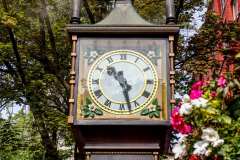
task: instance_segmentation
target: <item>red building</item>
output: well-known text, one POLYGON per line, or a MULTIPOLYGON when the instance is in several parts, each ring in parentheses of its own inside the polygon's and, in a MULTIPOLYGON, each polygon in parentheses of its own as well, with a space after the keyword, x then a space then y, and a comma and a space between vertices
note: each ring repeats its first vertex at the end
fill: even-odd
MULTIPOLYGON (((216 14, 221 17, 223 22, 226 24, 230 24, 233 22, 240 22, 240 0, 212 0, 211 4, 210 2, 209 10, 212 10, 216 14)), ((220 74, 230 71, 231 72, 233 72, 234 68, 234 65, 232 61, 229 61, 229 57, 234 57, 235 54, 233 53, 237 53, 239 50, 240 46, 240 42, 236 40, 237 41, 221 42, 215 47, 221 49, 223 49, 224 48, 232 51, 228 53, 231 53, 227 60, 226 58, 221 51, 216 52, 215 54, 215 58, 219 63, 223 65, 222 67, 223 67, 220 74)), ((212 71, 210 68, 209 73, 205 78, 207 78, 211 77, 212 73, 212 71)))
POLYGON ((224 21, 229 22, 236 21, 240 22, 240 0, 213 0, 210 8, 218 15, 222 17, 224 21))

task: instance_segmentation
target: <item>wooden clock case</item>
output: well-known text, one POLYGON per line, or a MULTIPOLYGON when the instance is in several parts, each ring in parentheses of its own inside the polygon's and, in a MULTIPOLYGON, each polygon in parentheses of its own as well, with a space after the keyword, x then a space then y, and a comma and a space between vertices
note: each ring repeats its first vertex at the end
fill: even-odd
POLYGON ((79 154, 79 159, 96 160, 154 160, 158 160, 160 154, 168 152, 170 139, 169 136, 171 131, 169 118, 171 109, 171 105, 175 103, 174 98, 174 56, 174 37, 179 33, 179 27, 173 24, 163 25, 153 25, 140 18, 133 9, 129 0, 117 2, 117 6, 107 18, 98 24, 93 25, 67 24, 67 30, 72 39, 72 50, 71 57, 72 57, 70 77, 70 90, 68 123, 71 124, 76 141, 79 154), (77 41, 82 38, 152 38, 161 38, 167 41, 166 46, 168 57, 168 62, 166 63, 168 70, 168 74, 167 97, 168 103, 166 114, 166 119, 162 120, 140 119, 117 119, 112 118, 108 119, 89 119, 79 118, 79 114, 76 103, 76 74, 78 70, 76 63, 78 57, 77 48, 79 47, 77 41), (128 17, 124 17, 124 14, 128 14, 128 17), (129 7, 127 11, 125 7, 129 7), (125 13, 122 15, 118 13, 125 13))

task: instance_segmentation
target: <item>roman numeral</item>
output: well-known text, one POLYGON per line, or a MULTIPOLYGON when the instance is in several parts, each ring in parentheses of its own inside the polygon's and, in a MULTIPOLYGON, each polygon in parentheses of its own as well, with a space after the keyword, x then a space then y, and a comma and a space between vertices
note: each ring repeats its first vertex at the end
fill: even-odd
POLYGON ((136 101, 133 102, 135 106, 135 108, 139 106, 139 103, 136 101))
POLYGON ((142 95, 143 96, 147 98, 150 96, 150 93, 146 91, 144 91, 142 95))
POLYGON ((103 69, 98 67, 95 69, 101 72, 103 71, 103 69))
POLYGON ((125 110, 124 104, 120 104, 119 110, 120 109, 121 110, 125 110))
POLYGON ((148 67, 142 70, 145 72, 147 71, 150 70, 150 67, 148 67))
POLYGON ((94 92, 95 96, 98 98, 100 98, 103 94, 101 90, 97 90, 95 91, 94 92))
POLYGON ((106 100, 104 104, 106 106, 110 107, 112 102, 110 100, 106 100))
POLYGON ((147 80, 147 84, 153 84, 155 82, 152 80, 147 80))
POLYGON ((112 63, 113 61, 112 57, 108 57, 107 60, 109 63, 112 63))
POLYGON ((93 79, 92 84, 96 84, 99 85, 99 79, 95 80, 94 81, 93 79))
POLYGON ((126 60, 127 59, 127 55, 125 54, 121 54, 121 60, 126 60))
POLYGON ((135 63, 137 63, 139 59, 138 56, 135 61, 135 63))

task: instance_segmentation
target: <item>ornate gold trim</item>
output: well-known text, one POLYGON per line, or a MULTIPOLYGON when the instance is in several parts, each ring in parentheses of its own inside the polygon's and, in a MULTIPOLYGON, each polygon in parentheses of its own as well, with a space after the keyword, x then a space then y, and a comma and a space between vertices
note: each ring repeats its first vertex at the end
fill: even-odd
POLYGON ((163 115, 162 119, 164 120, 168 119, 168 114, 167 99, 167 84, 164 80, 162 83, 162 103, 163 115))

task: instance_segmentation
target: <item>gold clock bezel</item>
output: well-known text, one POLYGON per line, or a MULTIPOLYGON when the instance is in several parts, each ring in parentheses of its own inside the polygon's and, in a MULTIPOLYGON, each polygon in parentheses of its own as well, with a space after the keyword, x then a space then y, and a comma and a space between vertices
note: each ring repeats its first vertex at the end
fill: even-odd
MULTIPOLYGON (((158 86, 158 79, 157 72, 152 62, 144 55, 142 53, 130 50, 115 50, 106 53, 99 57, 92 65, 89 71, 87 79, 87 85, 89 93, 89 94, 95 105, 96 105, 105 111, 112 114, 121 115, 128 115, 136 113, 140 111, 144 108, 150 104, 156 95, 158 86), (123 53, 134 56, 143 60, 144 63, 151 67, 151 70, 154 78, 153 89, 152 89, 150 97, 142 104, 141 104, 130 112, 127 110, 116 110, 109 108, 100 102, 98 100, 95 96, 91 86, 89 85, 92 85, 92 80, 91 76, 94 71, 99 63, 100 62, 113 55, 118 55, 123 54, 123 53)), ((146 81, 147 79, 145 78, 144 81, 144 85, 143 92, 146 87, 146 81)), ((131 61, 125 60, 123 60, 129 62, 127 63, 132 63, 131 61)), ((140 95, 139 95, 137 99, 142 96, 140 95)), ((121 104, 127 104, 125 103, 118 103, 121 104)), ((112 63, 116 63, 116 61, 115 61, 112 63)), ((144 73, 144 77, 146 77, 146 76, 144 73)), ((103 96, 105 96, 103 91, 103 96)), ((112 64, 111 62, 110 66, 112 64)))

